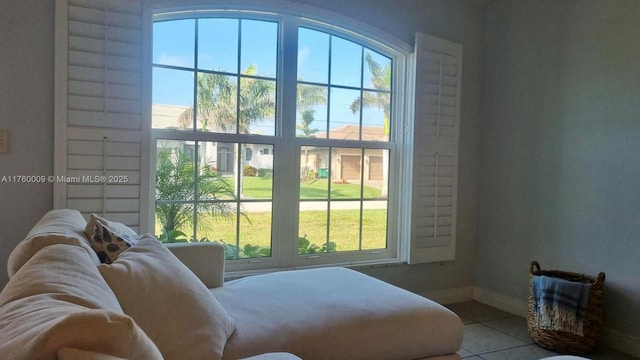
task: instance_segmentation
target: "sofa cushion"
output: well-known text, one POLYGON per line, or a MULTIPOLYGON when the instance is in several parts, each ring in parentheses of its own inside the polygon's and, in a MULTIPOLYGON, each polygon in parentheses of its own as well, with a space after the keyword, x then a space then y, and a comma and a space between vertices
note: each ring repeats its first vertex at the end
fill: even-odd
POLYGON ((247 277, 225 283, 223 288, 210 289, 228 313, 236 320, 237 326, 224 351, 224 359, 233 359, 251 356, 266 352, 289 352, 305 360, 328 359, 413 359, 455 353, 460 349, 463 333, 463 326, 459 318, 448 309, 425 298, 355 271, 342 268, 319 269, 290 271, 247 277))
POLYGON ((220 359, 227 340, 235 328, 235 323, 201 281, 161 243, 150 235, 145 235, 137 244, 121 254, 116 261, 109 265, 101 264, 98 268, 115 293, 125 313, 132 317, 157 345, 165 359, 220 359))
POLYGON ((35 254, 41 249, 47 246, 55 244, 63 244, 74 245, 82 248, 93 262, 96 265, 100 263, 95 251, 93 251, 84 233, 84 229, 86 225, 86 221, 78 211, 67 209, 49 211, 32 229, 23 241, 18 244, 9 256, 7 270, 10 278, 35 254))
POLYGON ((55 299, 93 309, 106 309, 118 312, 122 312, 118 299, 109 287, 93 262, 86 254, 85 250, 79 247, 65 244, 56 244, 44 248, 36 254, 12 277, 7 285, 0 294, 0 306, 21 299, 42 294, 48 298, 55 299))
POLYGON ((91 213, 86 223, 84 230, 86 237, 90 239, 94 233, 96 224, 99 221, 113 231, 121 235, 134 236, 138 234, 135 231, 126 225, 122 223, 110 220, 100 216, 94 213, 91 213))
POLYGON ((96 219, 93 233, 89 239, 92 247, 97 254, 99 259, 103 263, 109 264, 116 260, 119 255, 136 243, 140 237, 138 235, 120 234, 110 228, 99 220, 96 219))
POLYGON ((19 360, 25 359, 55 359, 57 351, 62 347, 78 348, 123 358, 148 359, 161 359, 157 349, 144 333, 128 316, 124 315, 116 298, 84 250, 76 246, 57 244, 43 248, 21 267, 11 279, 0 294, 0 353, 7 358, 19 360))
POLYGON ((59 300, 45 299, 43 294, 9 303, 0 310, 0 348, 0 353, 12 360, 56 359, 56 354, 61 347, 77 348, 125 359, 163 359, 157 348, 140 328, 126 315, 100 309, 89 309, 59 300))

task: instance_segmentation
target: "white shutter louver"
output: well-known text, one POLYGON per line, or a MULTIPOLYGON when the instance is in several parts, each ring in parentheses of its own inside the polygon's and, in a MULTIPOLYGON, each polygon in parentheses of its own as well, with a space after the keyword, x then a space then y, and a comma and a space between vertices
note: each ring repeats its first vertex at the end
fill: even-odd
POLYGON ((423 34, 416 34, 415 57, 415 86, 413 175, 412 210, 412 234, 408 261, 413 264, 418 263, 453 260, 455 256, 457 187, 458 165, 458 142, 460 107, 462 60, 462 46, 448 41, 423 34))
POLYGON ((140 224, 142 130, 143 38, 143 0, 57 0, 56 5, 56 108, 54 208, 72 208, 78 210, 86 216, 94 212, 124 223, 137 230, 140 224))

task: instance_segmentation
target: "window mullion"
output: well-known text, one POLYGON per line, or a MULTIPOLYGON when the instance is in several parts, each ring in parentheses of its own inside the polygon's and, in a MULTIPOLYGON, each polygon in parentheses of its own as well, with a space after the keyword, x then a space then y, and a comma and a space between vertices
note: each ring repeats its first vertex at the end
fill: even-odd
POLYGON ((292 266, 294 257, 297 253, 297 241, 298 221, 297 216, 291 216, 299 212, 291 210, 298 208, 299 179, 299 164, 300 160, 299 147, 295 141, 296 133, 297 63, 297 46, 298 42, 297 21, 292 18, 286 17, 281 21, 278 65, 279 79, 277 97, 277 110, 278 118, 277 137, 281 139, 280 147, 275 149, 274 160, 274 188, 275 193, 273 203, 274 242, 273 246, 278 250, 274 254, 281 266, 292 266))

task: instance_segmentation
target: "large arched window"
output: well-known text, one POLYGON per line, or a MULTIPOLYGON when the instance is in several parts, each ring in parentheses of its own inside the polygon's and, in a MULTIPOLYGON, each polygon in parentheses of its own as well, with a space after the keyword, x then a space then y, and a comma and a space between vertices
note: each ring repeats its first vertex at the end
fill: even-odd
MULTIPOLYGON (((61 181, 54 183, 54 207, 78 209, 86 218, 94 211, 143 232, 151 231, 163 241, 220 241, 226 245, 229 270, 253 270, 341 264, 442 261, 455 258, 458 148, 461 92, 462 47, 450 41, 416 33, 414 49, 367 25, 330 13, 278 0, 252 2, 260 11, 248 11, 251 1, 242 1, 242 9, 213 10, 187 5, 187 1, 143 2, 116 0, 105 2, 57 2, 55 67, 56 71, 54 172, 61 181)), ((211 1, 189 0, 211 7, 211 1)))
POLYGON ((396 134, 404 121, 396 95, 404 77, 405 56, 391 46, 338 28, 292 16, 227 11, 223 13, 198 11, 156 15, 153 27, 152 139, 155 144, 155 229, 162 241, 221 241, 225 246, 230 268, 242 269, 395 260, 399 259, 397 230, 400 180, 397 175, 402 160, 401 137, 396 134))

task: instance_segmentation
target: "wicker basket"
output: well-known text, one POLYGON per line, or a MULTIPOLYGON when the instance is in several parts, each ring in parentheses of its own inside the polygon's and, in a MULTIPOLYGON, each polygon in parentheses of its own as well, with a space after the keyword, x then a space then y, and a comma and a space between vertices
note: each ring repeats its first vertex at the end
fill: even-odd
POLYGON ((539 263, 534 260, 530 266, 530 286, 528 306, 528 331, 534 342, 543 347, 560 353, 569 354, 587 354, 593 352, 597 343, 601 325, 601 319, 605 274, 601 271, 596 278, 581 274, 555 270, 541 270, 539 263), (538 328, 536 320, 536 314, 533 296, 533 275, 543 275, 560 278, 571 281, 590 284, 589 297, 585 314, 583 329, 584 336, 580 336, 572 333, 559 331, 547 330, 538 328))

